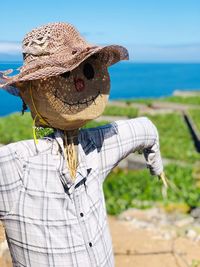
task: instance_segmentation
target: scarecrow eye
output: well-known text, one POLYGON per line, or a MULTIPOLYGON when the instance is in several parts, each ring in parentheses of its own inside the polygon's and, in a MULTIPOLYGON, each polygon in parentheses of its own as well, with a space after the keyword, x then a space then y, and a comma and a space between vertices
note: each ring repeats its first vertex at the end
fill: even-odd
POLYGON ((86 63, 83 68, 83 73, 85 77, 89 80, 94 78, 94 73, 95 75, 94 70, 91 64, 90 63, 86 63))
POLYGON ((70 71, 66 72, 59 75, 64 78, 69 78, 70 74, 70 71))

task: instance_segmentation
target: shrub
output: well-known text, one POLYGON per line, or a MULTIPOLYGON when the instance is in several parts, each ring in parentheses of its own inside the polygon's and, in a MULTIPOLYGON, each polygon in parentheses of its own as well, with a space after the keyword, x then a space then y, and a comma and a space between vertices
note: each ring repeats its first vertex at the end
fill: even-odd
POLYGON ((106 107, 104 112, 103 115, 114 116, 125 116, 129 118, 132 118, 137 117, 138 113, 138 109, 131 107, 122 107, 111 105, 110 105, 106 107))
POLYGON ((166 174, 171 182, 176 185, 176 191, 170 188, 168 191, 168 196, 165 200, 162 195, 162 182, 155 177, 151 176, 147 170, 137 170, 127 171, 118 169, 117 171, 112 171, 108 177, 104 184, 104 189, 106 201, 107 210, 109 214, 118 214, 127 209, 133 207, 142 208, 146 208, 152 205, 157 202, 161 203, 164 205, 169 206, 169 203, 178 203, 182 206, 187 206, 191 208, 195 207, 200 206, 200 188, 196 187, 196 181, 192 175, 192 167, 180 167, 176 165, 172 164, 166 167, 166 174))

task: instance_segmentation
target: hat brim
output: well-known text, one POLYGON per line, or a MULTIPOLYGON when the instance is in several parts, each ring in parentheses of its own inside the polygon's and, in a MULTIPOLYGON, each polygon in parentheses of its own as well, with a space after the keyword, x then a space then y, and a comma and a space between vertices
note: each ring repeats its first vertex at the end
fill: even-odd
POLYGON ((66 55, 65 51, 64 51, 58 55, 57 54, 51 55, 44 59, 37 59, 32 61, 26 65, 22 67, 19 74, 6 79, 5 83, 0 85, 0 87, 4 89, 7 86, 13 85, 18 82, 21 82, 46 78, 58 75, 68 71, 71 71, 80 65, 84 61, 91 56, 98 53, 98 59, 102 61, 102 63, 109 67, 110 66, 122 60, 128 60, 129 58, 128 51, 125 47, 117 45, 111 45, 109 46, 105 46, 103 47, 99 46, 91 47, 87 50, 81 52, 76 55, 70 60, 66 55))

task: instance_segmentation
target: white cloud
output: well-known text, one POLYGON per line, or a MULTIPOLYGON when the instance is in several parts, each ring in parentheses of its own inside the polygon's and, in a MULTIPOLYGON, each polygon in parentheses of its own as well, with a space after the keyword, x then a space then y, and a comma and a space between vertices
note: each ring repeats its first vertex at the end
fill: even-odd
POLYGON ((200 62, 200 44, 189 44, 187 45, 171 45, 167 46, 143 45, 127 45, 130 55, 130 60, 132 60, 140 62, 200 62))
POLYGON ((21 43, 19 42, 12 42, 0 41, 0 53, 5 54, 12 54, 10 55, 14 54, 17 55, 15 54, 20 54, 21 52, 21 43))
MULTIPOLYGON (((130 56, 130 60, 132 60, 135 62, 190 62, 200 62, 200 44, 173 45, 165 45, 167 46, 161 45, 145 45, 123 44, 129 51, 130 56)), ((0 54, 21 57, 21 42, 12 42, 0 41, 0 54)))

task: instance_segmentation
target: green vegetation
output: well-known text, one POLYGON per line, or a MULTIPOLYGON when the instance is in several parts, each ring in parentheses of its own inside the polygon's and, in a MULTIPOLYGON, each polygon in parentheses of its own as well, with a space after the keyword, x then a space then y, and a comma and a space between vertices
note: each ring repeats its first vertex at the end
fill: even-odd
POLYGON ((189 132, 186 125, 183 120, 182 116, 177 113, 169 113, 171 114, 153 115, 147 115, 154 123, 157 127, 159 132, 160 138, 160 142, 161 152, 163 157, 178 160, 182 160, 187 161, 191 163, 199 159, 200 161, 200 154, 196 152, 194 145, 189 132))
POLYGON ((196 95, 198 96, 172 96, 157 98, 149 98, 133 99, 125 100, 128 105, 132 103, 140 103, 148 105, 146 106, 151 106, 154 100, 155 101, 170 102, 174 103, 194 105, 200 105, 200 95, 196 95))
MULTIPOLYGON (((1 118, 0 121, 0 143, 3 144, 8 144, 12 142, 16 142, 21 140, 32 139, 33 137, 33 130, 32 126, 33 121, 29 112, 26 112, 23 116, 19 113, 16 113, 6 117, 1 118)), ((49 134, 54 131, 50 128, 41 128, 37 130, 36 129, 37 137, 37 138, 41 138, 48 135, 49 134)))
MULTIPOLYGON (((159 129, 161 152, 163 157, 186 162, 185 168, 182 164, 180 168, 177 163, 167 165, 165 169, 167 176, 172 183, 176 185, 175 190, 169 189, 167 198, 163 198, 162 191, 162 182, 156 177, 152 177, 147 170, 124 170, 116 169, 110 173, 104 184, 104 188, 108 213, 113 214, 118 214, 128 208, 134 207, 141 208, 147 208, 155 204, 164 207, 168 212, 177 208, 186 212, 195 207, 200 207, 200 154, 196 152, 191 136, 181 114, 177 113, 167 113, 169 114, 147 115, 159 129)), ((24 115, 14 114, 6 117, 0 118, 0 143, 7 144, 11 142, 15 142, 20 140, 33 138, 32 125, 32 119, 29 112, 24 115)), ((120 107, 112 105, 105 109, 104 115, 117 116, 124 116, 132 118, 138 116, 138 110, 128 105, 135 100, 128 100, 126 107, 120 107)), ((187 104, 200 104, 200 97, 173 97, 158 99, 162 101, 167 101, 176 102, 187 104)), ((193 109, 188 111, 200 131, 200 109, 193 109)), ((89 121, 84 128, 92 128, 110 123, 107 121, 98 122, 94 121, 89 121)), ((52 132, 52 129, 40 129, 37 133, 38 138, 47 135, 52 132)), ((139 102, 151 106, 154 99, 138 99, 134 102, 139 102)))
POLYGON ((106 125, 107 124, 111 122, 106 121, 101 121, 99 122, 95 121, 91 121, 87 123, 83 128, 94 128, 100 126, 106 125))
POLYGON ((193 259, 192 262, 192 263, 191 267, 200 267, 200 261, 198 260, 193 259))
POLYGON ((167 206, 171 203, 180 205, 184 205, 190 208, 196 207, 200 207, 200 188, 196 186, 196 181, 192 175, 192 167, 178 167, 177 165, 171 164, 166 167, 166 173, 172 183, 176 185, 176 190, 170 189, 168 191, 168 197, 165 199, 163 199, 162 192, 162 182, 156 177, 151 176, 147 170, 128 171, 124 170, 117 169, 110 174, 107 178, 104 184, 104 188, 105 196, 106 200, 107 210, 109 214, 118 214, 127 209, 132 207, 143 208, 147 208, 151 206, 156 202, 163 203, 159 205, 167 206))
POLYGON ((132 118, 137 117, 138 113, 138 109, 131 107, 122 107, 111 105, 110 105, 106 107, 104 112, 103 115, 112 116, 125 116, 129 118, 132 118))
MULTIPOLYGON (((33 139, 33 130, 32 126, 33 121, 29 112, 26 112, 23 116, 19 113, 17 113, 4 117, 0 118, 0 143, 3 144, 8 144, 12 142, 16 142, 21 140, 32 139, 33 139)), ((37 138, 41 138, 48 135, 53 132, 53 129, 49 128, 40 128, 36 130, 37 138)), ((107 121, 103 121, 99 122, 93 121, 89 121, 84 128, 92 128, 104 125, 110 123, 107 121)))
POLYGON ((180 96, 171 96, 158 99, 165 102, 171 102, 183 104, 187 104, 200 105, 200 95, 196 95, 198 96, 186 96, 188 97, 180 96))
POLYGON ((122 100, 125 101, 128 106, 129 106, 133 103, 137 103, 144 104, 148 106, 152 106, 154 100, 155 102, 155 99, 151 98, 139 98, 137 99, 132 99, 122 100))
POLYGON ((17 113, 4 117, 3 116, 0 120, 0 143, 7 144, 13 142, 15 142, 21 140, 28 139, 32 138, 33 134, 32 133, 32 119, 30 115, 30 113, 26 112, 23 116, 19 113, 17 113))
POLYGON ((193 110, 189 110, 189 113, 192 118, 192 119, 196 126, 199 132, 200 132, 200 109, 191 109, 193 110))

